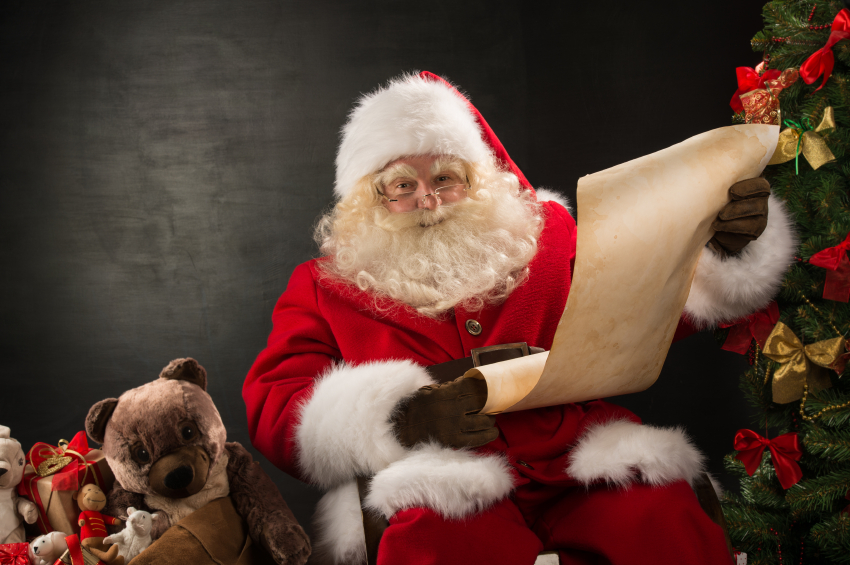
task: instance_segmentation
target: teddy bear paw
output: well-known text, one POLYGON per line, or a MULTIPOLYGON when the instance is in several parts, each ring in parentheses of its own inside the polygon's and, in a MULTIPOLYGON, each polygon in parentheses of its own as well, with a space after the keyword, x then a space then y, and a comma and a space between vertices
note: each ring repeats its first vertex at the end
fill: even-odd
POLYGON ((311 551, 309 539, 301 527, 297 524, 289 524, 285 527, 275 524, 268 524, 263 528, 262 545, 278 565, 302 565, 306 563, 311 551))
POLYGON ((33 524, 37 521, 38 517, 38 510, 35 504, 30 503, 23 506, 21 514, 24 520, 27 524, 33 524))

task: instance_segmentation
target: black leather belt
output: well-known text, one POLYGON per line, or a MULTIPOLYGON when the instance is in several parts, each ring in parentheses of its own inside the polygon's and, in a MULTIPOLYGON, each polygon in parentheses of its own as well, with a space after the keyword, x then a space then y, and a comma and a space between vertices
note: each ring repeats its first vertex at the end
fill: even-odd
POLYGON ((448 382, 460 377, 470 369, 480 366, 499 362, 544 352, 543 348, 528 346, 526 342, 511 343, 495 345, 472 349, 470 357, 450 361, 426 367, 426 371, 439 383, 448 382))

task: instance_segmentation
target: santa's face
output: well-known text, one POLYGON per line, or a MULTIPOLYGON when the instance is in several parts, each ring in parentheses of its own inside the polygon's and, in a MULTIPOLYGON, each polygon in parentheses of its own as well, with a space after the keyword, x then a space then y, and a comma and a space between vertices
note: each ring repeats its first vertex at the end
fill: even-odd
POLYGON ((411 306, 424 315, 438 317, 459 304, 472 311, 502 300, 527 277, 527 266, 536 251, 536 240, 543 224, 537 203, 521 191, 516 176, 498 169, 491 163, 471 165, 452 157, 414 156, 393 161, 362 185, 362 191, 342 202, 320 222, 317 237, 323 252, 333 258, 322 268, 376 294, 376 307, 386 297, 411 306), (439 186, 444 186, 439 199, 428 195, 439 186), (405 192, 411 193, 403 210, 398 207, 405 192))
MULTIPOLYGON (((420 155, 400 158, 390 163, 377 174, 384 207, 392 213, 408 213, 420 210, 436 211, 443 204, 450 205, 466 198, 468 187, 462 168, 456 161, 433 155, 420 155)), ((433 218, 435 224, 440 218, 433 218)))

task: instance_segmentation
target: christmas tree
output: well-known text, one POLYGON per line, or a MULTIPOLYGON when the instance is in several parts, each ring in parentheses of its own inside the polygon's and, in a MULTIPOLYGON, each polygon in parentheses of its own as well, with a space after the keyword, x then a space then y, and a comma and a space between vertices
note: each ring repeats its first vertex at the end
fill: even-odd
POLYGON ((760 121, 755 98, 761 94, 764 110, 783 123, 777 155, 765 171, 775 196, 783 201, 795 221, 800 244, 795 264, 789 269, 775 304, 717 334, 725 348, 748 353, 753 367, 741 377, 741 389, 760 414, 753 430, 741 430, 734 439, 736 452, 726 457, 727 470, 740 478, 740 494, 726 493, 722 505, 733 547, 748 554, 748 564, 850 563, 850 377, 844 369, 848 357, 845 337, 850 329, 850 260, 850 201, 850 13, 841 2, 774 0, 763 8, 765 27, 752 38, 752 46, 764 59, 755 69, 738 69, 739 89, 732 101, 736 123, 760 121))

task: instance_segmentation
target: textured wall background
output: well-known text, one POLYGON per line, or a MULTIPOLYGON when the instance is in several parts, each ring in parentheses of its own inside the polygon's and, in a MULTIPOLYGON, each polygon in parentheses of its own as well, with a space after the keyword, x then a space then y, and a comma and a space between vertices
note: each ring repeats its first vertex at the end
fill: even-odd
MULTIPOLYGON (((578 177, 660 149, 702 131, 729 124, 728 100, 736 87, 734 67, 758 63, 747 42, 760 25, 760 2, 724 0, 710 3, 592 3, 434 0, 424 3, 388 1, 140 0, 17 1, 0 7, 0 264, 4 266, 0 280, 0 419, 24 445, 67 438, 82 428, 86 411, 95 402, 151 380, 174 357, 195 356, 209 371, 211 392, 233 440, 249 445, 240 384, 270 330, 270 313, 294 266, 317 253, 310 235, 313 222, 330 203, 337 133, 355 97, 402 71, 428 69, 458 82, 470 95, 531 182, 573 195, 578 177)), ((737 428, 751 425, 736 385, 744 359, 718 350, 709 333, 675 344, 660 382, 647 392, 618 400, 652 423, 685 425, 710 456, 716 472, 737 428)), ((265 464, 301 522, 307 527, 319 493, 265 464)))

